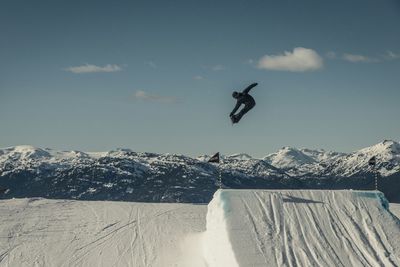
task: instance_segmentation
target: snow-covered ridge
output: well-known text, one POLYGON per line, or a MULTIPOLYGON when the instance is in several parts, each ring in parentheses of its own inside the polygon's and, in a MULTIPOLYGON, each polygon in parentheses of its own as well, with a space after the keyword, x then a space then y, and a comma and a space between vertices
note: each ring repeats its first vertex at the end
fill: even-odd
POLYGON ((192 158, 184 155, 138 152, 128 149, 119 149, 103 152, 59 151, 47 148, 43 149, 30 146, 19 146, 0 149, 0 193, 5 190, 7 194, 0 194, 1 198, 41 196, 51 198, 145 201, 184 202, 202 202, 209 201, 221 178, 225 188, 283 188, 290 189, 313 188, 369 189, 374 186, 374 174, 367 160, 376 155, 377 161, 376 169, 381 176, 389 178, 380 181, 381 189, 391 200, 400 201, 398 194, 394 189, 399 186, 400 168, 400 144, 394 141, 385 141, 372 146, 348 154, 314 149, 284 147, 260 160, 244 153, 227 156, 221 155, 221 162, 217 164, 209 163, 210 155, 204 155, 197 158, 192 158))
POLYGON ((60 161, 64 160, 85 159, 92 158, 94 159, 105 156, 108 152, 85 152, 73 150, 71 151, 61 151, 55 150, 48 148, 43 149, 28 145, 22 145, 18 146, 10 147, 0 149, 0 164, 8 160, 21 161, 39 160, 46 161, 46 160, 51 161, 59 160, 60 161))
POLYGON ((243 160, 247 160, 254 159, 253 157, 245 153, 236 153, 238 154, 233 154, 226 157, 230 159, 243 160))
MULTIPOLYGON (((288 173, 295 176, 308 174, 350 176, 365 172, 372 171, 368 166, 368 160, 373 156, 377 156, 377 170, 383 176, 388 176, 400 171, 400 144, 392 140, 385 140, 373 146, 368 147, 349 153, 330 151, 326 151, 323 149, 313 149, 303 148, 299 149, 294 147, 283 147, 276 152, 269 154, 261 159, 262 160, 277 168, 284 170, 288 173)), ((238 164, 241 161, 252 162, 260 160, 244 153, 239 153, 227 156, 221 155, 222 162, 226 159, 231 160, 235 160, 238 164)), ((211 155, 204 155, 197 158, 205 162, 211 155)))
MULTIPOLYGON (((322 149, 311 149, 305 148, 299 149, 292 147, 283 147, 276 152, 269 154, 261 159, 278 168, 288 168, 297 167, 301 165, 319 163, 323 162, 325 163, 339 159, 346 159, 351 164, 356 165, 358 161, 362 158, 363 161, 367 160, 373 156, 377 156, 378 160, 382 162, 393 161, 400 161, 400 143, 390 140, 386 140, 378 144, 349 153, 336 152, 332 151, 326 151, 322 149)), ((43 149, 27 145, 17 146, 0 149, 0 163, 8 159, 17 160, 42 159, 53 158, 58 160, 73 159, 97 159, 102 157, 125 158, 155 157, 184 158, 190 158, 183 155, 175 154, 161 154, 142 152, 136 152, 130 149, 122 148, 106 152, 85 152, 73 150, 71 151, 59 151, 47 148, 43 149)), ((254 160, 260 160, 245 153, 238 153, 231 155, 221 155, 221 159, 245 161, 254 160)), ((196 158, 200 161, 207 161, 210 155, 203 155, 196 158)))
POLYGON ((325 161, 327 160, 331 160, 331 159, 346 155, 346 153, 330 151, 326 151, 322 149, 310 149, 304 148, 299 150, 306 155, 312 158, 317 162, 325 161))
POLYGON ((283 147, 283 148, 279 150, 275 153, 268 155, 263 159, 265 160, 276 167, 283 168, 290 168, 305 164, 310 164, 318 162, 312 157, 295 148, 289 147, 283 147))
POLYGON ((339 157, 347 155, 345 153, 330 151, 326 151, 322 149, 311 149, 305 148, 299 149, 292 147, 283 147, 276 152, 268 155, 264 157, 264 161, 265 160, 276 167, 287 169, 298 167, 309 164, 317 164, 321 162, 327 162, 339 157))
POLYGON ((325 163, 330 165, 330 172, 334 174, 340 174, 344 176, 350 176, 358 174, 360 171, 365 170, 371 169, 368 165, 369 159, 375 156, 377 160, 377 164, 376 168, 382 176, 388 176, 400 172, 400 143, 390 140, 386 140, 370 147, 369 147, 344 155, 340 157, 337 157, 330 161, 322 161, 325 163))
POLYGON ((330 176, 328 175, 347 177, 366 173, 372 171, 368 164, 369 159, 375 155, 377 159, 377 171, 383 176, 389 176, 394 174, 400 172, 400 143, 390 140, 386 140, 375 145, 349 153, 345 153, 329 151, 303 148, 299 149, 289 147, 285 147, 272 154, 267 155, 264 159, 272 165, 276 167, 284 169, 289 173, 293 175, 300 175, 309 174, 330 176))
POLYGON ((0 163, 3 158, 3 160, 9 158, 15 160, 22 160, 37 159, 48 158, 52 156, 50 153, 45 150, 28 145, 21 145, 19 146, 11 147, 0 149, 0 163))

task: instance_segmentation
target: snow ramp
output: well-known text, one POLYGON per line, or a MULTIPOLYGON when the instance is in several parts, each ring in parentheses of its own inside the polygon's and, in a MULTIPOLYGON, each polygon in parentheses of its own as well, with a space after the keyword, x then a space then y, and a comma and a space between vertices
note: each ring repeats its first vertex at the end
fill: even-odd
POLYGON ((205 236, 205 257, 209 266, 322 266, 400 266, 400 222, 398 218, 392 215, 388 209, 388 203, 381 192, 373 191, 332 191, 310 190, 277 191, 271 190, 227 190, 223 189, 216 192, 208 207, 207 218, 207 230, 205 236))

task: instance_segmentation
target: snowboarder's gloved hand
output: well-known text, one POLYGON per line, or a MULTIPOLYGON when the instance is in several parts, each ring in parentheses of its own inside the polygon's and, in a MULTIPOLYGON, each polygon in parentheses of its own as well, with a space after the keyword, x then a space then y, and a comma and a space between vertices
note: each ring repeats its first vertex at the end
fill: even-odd
POLYGON ((235 115, 231 112, 229 116, 231 117, 235 115))

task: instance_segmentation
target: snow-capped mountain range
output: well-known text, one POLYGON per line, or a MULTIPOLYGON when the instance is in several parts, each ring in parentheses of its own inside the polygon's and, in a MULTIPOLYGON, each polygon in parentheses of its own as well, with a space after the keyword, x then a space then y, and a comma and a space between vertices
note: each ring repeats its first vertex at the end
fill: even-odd
POLYGON ((265 157, 264 160, 274 166, 285 170, 294 175, 314 174, 319 176, 323 175, 349 177, 356 175, 363 174, 370 171, 371 167, 368 166, 368 162, 373 156, 377 156, 377 161, 376 170, 384 177, 400 172, 400 143, 390 140, 386 140, 373 146, 349 153, 344 153, 320 150, 300 149, 285 147, 276 152, 265 157))
POLYGON ((344 155, 344 153, 333 152, 320 149, 321 150, 303 149, 298 149, 291 147, 284 147, 275 153, 270 154, 265 157, 264 156, 264 160, 277 167, 285 169, 297 168, 302 166, 305 164, 310 165, 308 164, 313 164, 318 163, 324 161, 329 161, 344 155))
POLYGON ((285 188, 289 189, 308 188, 333 188, 373 189, 374 181, 373 169, 367 164, 372 155, 377 157, 376 171, 380 176, 380 190, 385 192, 388 198, 397 199, 400 191, 400 145, 397 141, 386 140, 373 146, 349 153, 343 153, 328 151, 285 147, 260 159, 254 158, 246 154, 236 154, 228 156, 221 156, 221 164, 208 163, 209 155, 193 158, 182 155, 135 152, 126 148, 107 152, 58 151, 47 148, 43 149, 30 146, 18 146, 0 149, 0 198, 41 196, 51 198, 119 200, 175 202, 207 202, 217 187, 220 176, 224 187, 233 188, 285 188))

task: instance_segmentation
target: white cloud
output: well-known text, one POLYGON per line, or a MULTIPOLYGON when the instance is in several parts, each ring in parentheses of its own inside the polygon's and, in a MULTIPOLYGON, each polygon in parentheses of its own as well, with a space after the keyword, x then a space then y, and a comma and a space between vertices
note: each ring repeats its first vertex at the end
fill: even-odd
POLYGON ((385 55, 384 56, 385 59, 387 60, 391 60, 400 59, 400 54, 395 53, 391 51, 387 51, 385 55))
POLYGON ((262 69, 275 70, 285 71, 300 72, 317 70, 323 67, 323 59, 319 56, 317 52, 311 49, 300 47, 293 48, 293 52, 287 51, 280 55, 266 55, 261 58, 258 62, 258 68, 262 69))
POLYGON ((157 68, 157 65, 152 61, 148 61, 144 63, 146 64, 152 68, 157 68))
POLYGON ((200 75, 197 75, 192 78, 196 80, 200 80, 204 79, 204 77, 200 75))
POLYGON ((212 67, 212 70, 215 71, 220 71, 225 69, 226 68, 222 65, 216 65, 212 67))
POLYGON ((70 72, 80 74, 85 73, 89 73, 108 72, 115 72, 120 71, 123 69, 119 66, 114 64, 108 64, 102 67, 103 66, 98 66, 90 64, 85 64, 85 65, 69 67, 65 69, 65 70, 70 72))
POLYGON ((374 62, 378 62, 379 60, 377 59, 362 55, 354 54, 349 54, 345 53, 344 55, 343 53, 343 59, 350 62, 355 63, 365 63, 374 62))
POLYGON ((151 102, 166 103, 170 104, 171 103, 177 103, 178 101, 178 99, 176 97, 172 96, 162 96, 148 93, 142 90, 139 90, 135 92, 134 97, 137 99, 151 102))
MULTIPOLYGON (((387 61, 396 60, 400 59, 400 54, 389 50, 385 53, 374 57, 358 54, 355 54, 345 53, 341 55, 340 59, 353 63, 377 63, 387 61)), ((326 57, 330 59, 332 59, 339 58, 339 55, 333 51, 330 51, 326 53, 326 57)))

